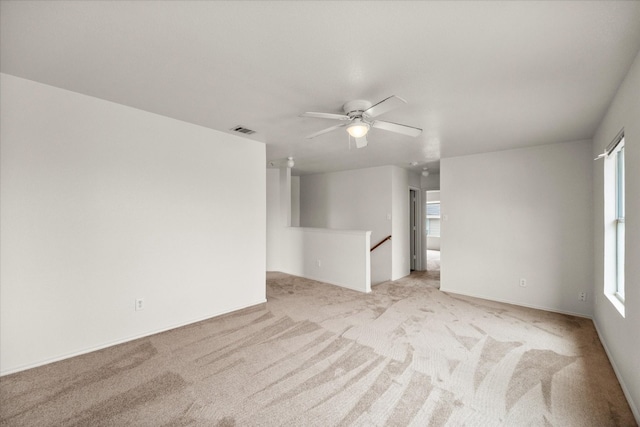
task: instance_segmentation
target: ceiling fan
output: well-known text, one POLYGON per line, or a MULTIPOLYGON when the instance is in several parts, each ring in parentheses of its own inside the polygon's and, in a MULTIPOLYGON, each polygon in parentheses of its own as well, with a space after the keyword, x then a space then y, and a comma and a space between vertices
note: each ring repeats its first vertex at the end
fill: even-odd
POLYGON ((404 99, 393 95, 373 105, 371 102, 364 100, 356 100, 345 103, 343 107, 345 114, 340 114, 316 112, 306 112, 300 115, 306 117, 339 120, 345 122, 328 128, 312 134, 305 137, 310 139, 339 128, 345 127, 350 136, 354 137, 357 148, 362 148, 367 146, 367 142, 366 135, 371 127, 415 137, 421 134, 422 129, 405 125, 379 120, 375 120, 376 117, 407 103, 404 99))

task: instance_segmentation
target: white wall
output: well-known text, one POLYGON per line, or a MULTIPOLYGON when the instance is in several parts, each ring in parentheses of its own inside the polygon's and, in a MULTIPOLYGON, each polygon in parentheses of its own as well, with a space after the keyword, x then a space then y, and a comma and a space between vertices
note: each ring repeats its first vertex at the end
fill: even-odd
POLYGON ((291 176, 291 227, 300 227, 300 176, 291 176))
POLYGON ((594 319, 602 341, 607 351, 636 418, 640 424, 640 365, 638 361, 640 352, 640 244, 640 54, 639 53, 615 97, 608 111, 595 134, 593 142, 593 157, 602 152, 623 127, 625 131, 626 213, 625 224, 626 244, 625 283, 625 317, 621 316, 604 295, 604 265, 603 232, 604 228, 603 183, 603 160, 593 162, 594 211, 593 235, 594 239, 594 319))
POLYGON ((441 242, 440 237, 433 236, 429 236, 428 238, 427 236, 427 249, 430 250, 440 251, 441 249, 441 242))
POLYGON ((291 169, 287 167, 280 167, 280 203, 281 207, 280 212, 284 221, 284 226, 291 227, 292 207, 291 201, 292 197, 291 172, 291 169))
POLYGON ((364 231, 291 227, 287 225, 288 212, 292 222, 296 221, 295 211, 299 209, 299 177, 290 176, 291 170, 286 168, 267 169, 267 271, 279 271, 364 292, 371 292, 370 265, 370 231, 364 231), (290 200, 286 199, 290 194, 290 200))
POLYGON ((422 184, 422 176, 420 173, 412 172, 408 171, 408 184, 410 187, 417 188, 421 188, 422 184))
POLYGON ((285 227, 282 236, 281 271, 291 274, 367 293, 371 291, 370 264, 370 231, 337 230, 306 228, 285 227))
POLYGON ((426 177, 421 176, 421 188, 424 190, 430 190, 428 191, 436 190, 440 190, 440 174, 437 174, 431 173, 426 177))
POLYGON ((592 268, 592 150, 590 140, 539 146, 535 147, 445 159, 441 161, 442 256, 441 263, 441 290, 556 311, 588 316, 592 315, 591 302, 578 302, 578 292, 590 290, 593 279, 592 268), (527 287, 519 287, 519 278, 527 279, 527 287))
POLYGON ((281 271, 280 256, 283 225, 285 221, 281 213, 280 194, 280 169, 266 169, 266 265, 266 271, 281 271))
POLYGON ((3 74, 1 78, 1 191, 0 370, 4 374, 264 302, 265 292, 265 148, 263 144, 87 96, 3 74), (145 298, 145 310, 134 311, 134 299, 145 298))
MULTIPOLYGON (((300 176, 300 224, 304 227, 371 231, 371 246, 375 245, 385 237, 392 234, 392 172, 395 167, 388 166, 321 174, 300 176)), ((371 283, 375 284, 390 280, 392 276, 392 244, 388 241, 371 253, 371 283)))

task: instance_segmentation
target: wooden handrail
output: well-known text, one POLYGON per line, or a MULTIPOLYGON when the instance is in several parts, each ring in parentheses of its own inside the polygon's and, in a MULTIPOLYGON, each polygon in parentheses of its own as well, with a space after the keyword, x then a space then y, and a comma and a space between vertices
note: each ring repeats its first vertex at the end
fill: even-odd
POLYGON ((391 240, 392 236, 390 235, 386 237, 381 241, 371 248, 371 252, 373 251, 384 243, 389 240, 391 240))

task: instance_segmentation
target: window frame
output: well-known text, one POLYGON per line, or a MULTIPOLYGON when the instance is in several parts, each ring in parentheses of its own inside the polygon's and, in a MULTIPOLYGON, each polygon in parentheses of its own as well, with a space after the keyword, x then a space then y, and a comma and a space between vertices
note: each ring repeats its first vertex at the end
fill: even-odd
POLYGON ((427 212, 425 216, 426 221, 425 222, 425 235, 428 237, 441 237, 440 233, 439 231, 440 227, 438 227, 438 235, 431 234, 430 220, 436 220, 441 221, 440 206, 441 202, 438 200, 436 201, 430 201, 426 202, 426 207, 425 209, 427 212), (439 205, 438 209, 439 215, 428 215, 428 205, 439 205))
POLYGON ((602 154, 598 156, 596 160, 604 158, 603 207, 604 220, 603 224, 604 238, 603 256, 604 266, 604 294, 620 314, 625 318, 625 222, 624 213, 625 191, 625 166, 624 157, 625 137, 623 129, 606 148, 602 154))
POLYGON ((615 165, 615 225, 616 230, 615 235, 616 244, 615 249, 615 290, 614 294, 623 304, 625 300, 625 276, 624 272, 625 258, 625 175, 624 152, 624 136, 609 155, 614 157, 615 165))

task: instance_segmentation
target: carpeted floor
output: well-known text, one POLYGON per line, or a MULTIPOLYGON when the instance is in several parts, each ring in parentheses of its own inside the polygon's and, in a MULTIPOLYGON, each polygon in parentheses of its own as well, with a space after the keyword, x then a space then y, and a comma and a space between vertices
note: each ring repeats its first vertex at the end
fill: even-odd
POLYGON ((442 293, 433 273, 417 273, 399 281, 380 284, 368 295, 280 273, 268 273, 268 304, 64 361, 0 378, 0 425, 5 426, 364 426, 636 426, 632 415, 590 320, 442 293))

